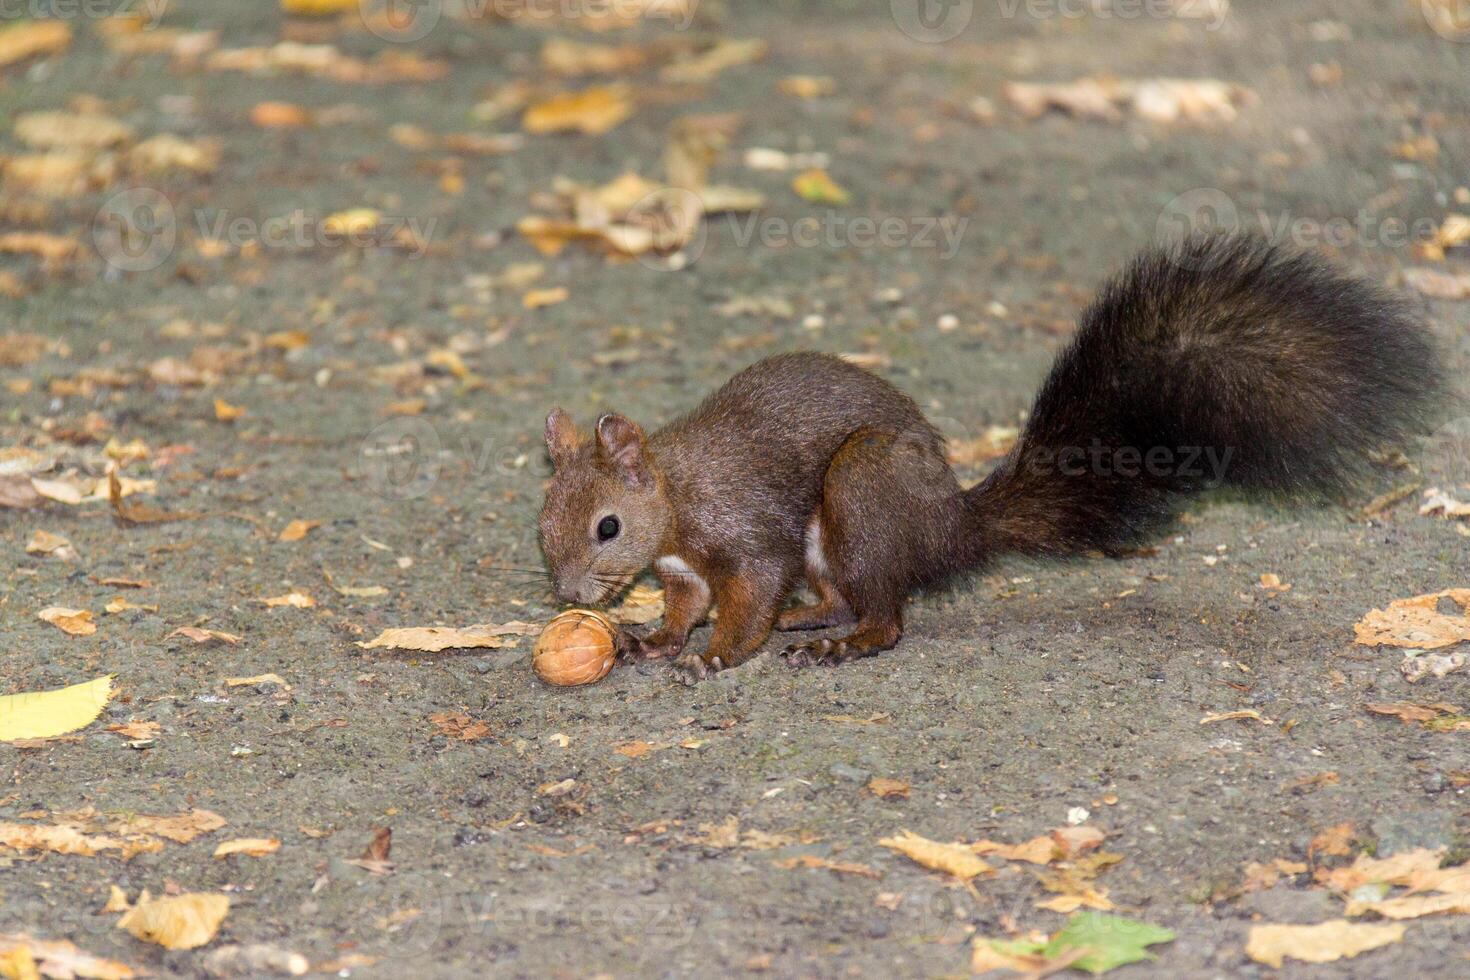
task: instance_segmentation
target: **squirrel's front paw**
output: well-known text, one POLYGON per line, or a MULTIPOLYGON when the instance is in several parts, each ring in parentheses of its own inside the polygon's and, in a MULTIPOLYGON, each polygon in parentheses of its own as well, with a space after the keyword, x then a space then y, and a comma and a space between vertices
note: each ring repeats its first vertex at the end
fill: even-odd
POLYGON ((646 660, 677 656, 682 650, 682 642, 668 638, 657 632, 648 636, 640 636, 624 628, 620 628, 615 635, 615 647, 619 659, 630 661, 646 660))
POLYGON ((723 668, 723 664, 719 657, 708 658, 693 651, 682 655, 673 661, 672 665, 674 678, 686 685, 691 686, 723 668))

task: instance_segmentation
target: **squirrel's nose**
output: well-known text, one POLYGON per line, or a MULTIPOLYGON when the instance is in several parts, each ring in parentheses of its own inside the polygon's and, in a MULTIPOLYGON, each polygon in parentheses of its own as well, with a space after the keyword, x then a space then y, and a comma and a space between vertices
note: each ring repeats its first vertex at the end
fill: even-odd
POLYGON ((568 604, 576 601, 576 589, 566 584, 558 582, 555 586, 554 591, 554 596, 559 603, 568 604))

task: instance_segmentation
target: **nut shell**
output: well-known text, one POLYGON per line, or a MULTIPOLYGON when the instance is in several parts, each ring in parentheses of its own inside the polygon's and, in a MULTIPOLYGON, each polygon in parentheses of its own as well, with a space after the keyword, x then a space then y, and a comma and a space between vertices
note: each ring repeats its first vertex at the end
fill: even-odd
POLYGON ((532 666, 540 680, 555 686, 574 686, 590 684, 600 680, 610 671, 615 661, 614 623, 602 613, 586 610, 569 610, 554 617, 545 627, 535 643, 532 666))

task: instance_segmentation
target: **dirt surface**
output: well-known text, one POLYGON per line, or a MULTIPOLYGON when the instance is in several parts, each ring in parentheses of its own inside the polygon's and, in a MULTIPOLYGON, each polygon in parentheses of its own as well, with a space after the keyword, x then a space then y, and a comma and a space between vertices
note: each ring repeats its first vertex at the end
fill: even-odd
MULTIPOLYGON (((906 640, 891 654, 838 669, 791 670, 771 654, 689 689, 656 664, 620 667, 593 688, 554 691, 532 680, 528 639, 503 649, 391 655, 354 646, 388 627, 544 621, 553 608, 533 535, 544 476, 541 421, 555 403, 586 419, 612 406, 654 427, 759 355, 793 347, 864 353, 960 440, 1015 421, 1096 282, 1202 200, 1311 248, 1310 223, 1343 218, 1356 232, 1330 255, 1385 283, 1427 260, 1377 222, 1437 228, 1470 180, 1470 47, 1430 31, 1415 2, 1235 2, 1226 18, 1067 16, 982 2, 956 39, 916 42, 886 4, 727 3, 698 10, 688 36, 769 39, 767 57, 685 86, 636 72, 637 112, 606 135, 534 135, 504 156, 407 149, 388 135, 401 122, 436 133, 515 131, 516 115, 482 123, 473 108, 521 77, 556 89, 536 60, 548 37, 626 44, 681 35, 660 21, 618 33, 446 20, 413 45, 390 45, 348 23, 311 28, 344 51, 412 50, 451 65, 445 79, 368 85, 301 74, 223 72, 112 53, 84 20, 68 53, 4 70, 0 105, 10 117, 93 95, 141 136, 218 137, 223 155, 214 174, 117 183, 27 210, 10 194, 5 224, 80 236, 83 252, 56 268, 0 254, 24 296, 3 301, 3 328, 61 340, 36 361, 1 367, 0 443, 54 451, 62 468, 100 476, 105 442, 143 440, 153 455, 123 470, 158 487, 132 499, 201 519, 123 526, 102 502, 0 510, 0 693, 45 689, 115 673, 120 695, 79 739, 0 751, 0 822, 34 811, 218 812, 228 828, 128 860, 0 851, 0 931, 62 939, 163 976, 202 976, 204 951, 171 952, 133 940, 100 911, 109 888, 229 892, 234 903, 217 942, 269 942, 323 963, 357 955, 357 976, 965 975, 971 936, 1062 927, 1033 874, 1016 865, 966 891, 877 844, 904 827, 934 839, 1025 841, 1087 811, 1123 861, 1096 879, 1120 913, 1174 929, 1178 939, 1116 976, 1258 976, 1243 950, 1251 922, 1316 922, 1342 914, 1340 901, 1301 876, 1243 895, 1248 862, 1308 861, 1313 835, 1344 822, 1378 856, 1426 845, 1466 856, 1468 738, 1365 713, 1365 701, 1468 701, 1463 673, 1407 685, 1397 651, 1352 645, 1354 621, 1394 599, 1469 585, 1470 539, 1408 498, 1366 519, 1359 508, 1377 493, 1413 482, 1453 489, 1470 482, 1470 423, 1454 421, 1345 507, 1295 511, 1230 498, 1197 502, 1152 555, 1047 568, 1010 564, 910 607, 906 640), (563 177, 600 185, 628 169, 656 178, 671 122, 686 113, 744 112, 713 179, 766 193, 761 221, 818 216, 825 238, 782 246, 778 226, 716 216, 686 269, 608 260, 579 244, 543 258, 512 230, 563 177), (1177 124, 1018 116, 1002 93, 1007 80, 1062 81, 1093 75, 1219 77, 1257 92, 1235 120, 1177 124), (428 251, 285 243, 207 253, 200 240, 221 214, 258 223, 299 209, 315 217, 357 206, 432 228, 428 251), (147 185, 170 201, 178 242, 151 270, 111 268, 92 237, 92 216, 118 190, 147 185), (847 205, 812 204, 791 191, 791 176, 742 166, 745 147, 826 153, 847 205), (345 120, 288 130, 253 126, 250 109, 263 100, 289 101, 345 120), (353 864, 379 826, 392 827, 394 874, 377 876, 353 864), (94 610, 97 633, 69 637, 35 615, 49 605, 94 610), (203 386, 147 377, 164 356, 219 366, 203 386), (266 858, 211 858, 215 845, 233 837, 278 837, 283 847, 266 858), (475 742, 445 737, 428 716, 461 711, 490 729, 475 742), (900 219, 900 246, 857 241, 856 217, 900 219), (832 77, 834 94, 804 101, 775 88, 792 74, 832 77), (37 528, 69 538, 76 561, 24 553, 37 528), (191 624, 239 635, 238 645, 199 645, 170 633, 191 624), (777 864, 801 854, 866 866, 874 876, 777 864), (134 719, 161 725, 148 748, 102 730, 134 719), (55 385, 102 367, 136 376, 117 387, 55 385), (562 286, 567 300, 528 311, 523 293, 562 286), (262 604, 295 589, 317 599, 309 610, 262 604), (878 798, 871 777, 907 782, 909 797, 878 798), (225 688, 224 680, 269 673, 289 683, 225 688), (1200 724, 1206 715, 1244 709, 1268 719, 1200 724), (508 268, 542 262, 534 284, 505 281, 508 268), (294 519, 321 522, 300 541, 277 540, 294 519), (281 331, 304 331, 305 345, 261 343, 281 331), (214 399, 245 409, 232 423, 217 420, 214 399), (149 610, 102 613, 116 594, 149 610), (147 589, 97 585, 108 577, 149 580, 147 589), (473 378, 458 380, 443 350, 454 349, 473 378), (993 101, 994 122, 974 118, 975 96, 993 101), (386 588, 378 597, 342 595, 333 586, 386 588), (1428 134, 1436 154, 1403 148, 1428 134)), ((1400 943, 1330 966, 1286 965, 1281 975, 1448 976, 1463 968, 1470 917, 1411 920, 1400 943)), ((284 27, 271 5, 199 1, 168 11, 164 26, 222 29, 221 47, 275 43, 284 27)), ((1427 303, 1458 378, 1470 364, 1470 303, 1427 303)), ((23 151, 5 126, 0 153, 23 151)))

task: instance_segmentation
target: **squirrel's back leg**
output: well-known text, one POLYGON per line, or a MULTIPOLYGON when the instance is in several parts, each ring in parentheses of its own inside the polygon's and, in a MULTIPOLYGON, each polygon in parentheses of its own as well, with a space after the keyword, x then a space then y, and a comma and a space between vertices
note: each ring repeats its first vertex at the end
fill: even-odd
POLYGON ((784 654, 793 665, 832 664, 876 654, 895 645, 902 635, 902 607, 909 590, 937 575, 933 563, 946 553, 943 540, 956 529, 960 488, 943 455, 942 444, 932 431, 894 433, 865 428, 851 435, 835 455, 826 474, 816 523, 826 575, 857 624, 852 633, 842 638, 824 638, 790 645, 784 654))
POLYGON ((775 629, 779 631, 802 631, 823 629, 851 622, 853 618, 852 612, 833 580, 825 555, 821 523, 820 507, 808 523, 805 535, 805 573, 808 583, 817 596, 817 603, 798 605, 782 612, 776 622, 775 629))

